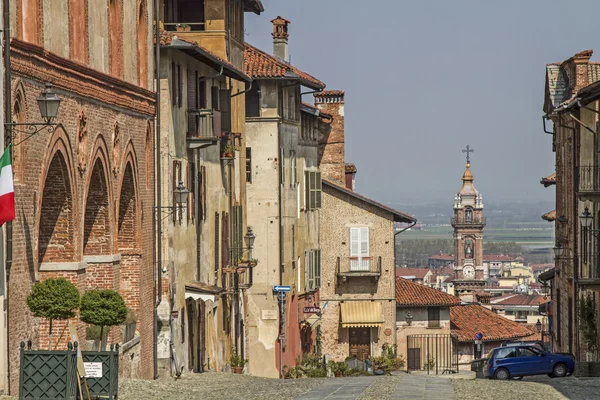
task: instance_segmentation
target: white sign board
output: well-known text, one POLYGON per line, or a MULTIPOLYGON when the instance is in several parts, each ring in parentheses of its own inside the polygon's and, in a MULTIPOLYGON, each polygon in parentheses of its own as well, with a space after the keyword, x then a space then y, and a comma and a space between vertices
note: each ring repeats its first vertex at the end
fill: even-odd
POLYGON ((84 362, 84 365, 86 373, 86 377, 89 378, 101 378, 103 374, 102 367, 102 362, 84 362))
POLYGON ((277 311, 275 310, 262 310, 262 319, 265 320, 277 320, 277 311))

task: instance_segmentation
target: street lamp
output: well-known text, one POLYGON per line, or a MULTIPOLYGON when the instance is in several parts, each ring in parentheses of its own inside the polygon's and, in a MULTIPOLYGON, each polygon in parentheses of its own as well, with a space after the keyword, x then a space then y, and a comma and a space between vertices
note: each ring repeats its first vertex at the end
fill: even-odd
POLYGON ((179 183, 173 192, 174 192, 175 201, 176 205, 178 205, 182 206, 186 203, 188 198, 189 192, 181 180, 179 183))
POLYGON ((557 243, 553 249, 555 257, 558 258, 560 258, 563 254, 564 249, 560 243, 557 243))
POLYGON ((253 231, 251 227, 249 227, 248 226, 246 235, 244 237, 246 245, 249 251, 251 251, 253 248, 254 243, 256 236, 253 231))
POLYGON ((44 122, 26 122, 24 123, 8 122, 4 124, 5 129, 9 134, 9 139, 11 143, 16 132, 26 134, 29 135, 18 143, 14 143, 11 145, 16 146, 44 129, 51 133, 56 125, 53 121, 57 116, 61 101, 57 94, 54 92, 52 84, 46 82, 45 88, 40 94, 37 100, 38 105, 41 116, 44 122))
POLYGON ((405 320, 408 326, 411 326, 413 319, 413 317, 410 311, 411 310, 407 311, 405 318, 405 320))
POLYGON ((582 227, 587 228, 591 226, 593 220, 592 215, 589 211, 588 207, 585 207, 584 211, 579 215, 580 220, 582 227))

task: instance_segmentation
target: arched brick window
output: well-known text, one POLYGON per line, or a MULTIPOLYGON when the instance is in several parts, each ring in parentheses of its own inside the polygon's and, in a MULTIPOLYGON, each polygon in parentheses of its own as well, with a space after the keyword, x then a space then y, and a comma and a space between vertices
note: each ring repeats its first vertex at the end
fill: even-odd
POLYGON ((39 263, 70 261, 74 258, 74 222, 73 203, 70 178, 66 161, 62 152, 56 151, 48 168, 43 191, 41 214, 44 218, 40 218, 38 242, 38 259, 39 263))
POLYGON ((118 243, 119 249, 129 249, 137 247, 137 218, 136 189, 132 164, 128 162, 123 177, 119 202, 118 229, 118 243))
POLYGON ((122 62, 123 56, 122 50, 123 48, 123 31, 122 8, 122 0, 109 0, 109 11, 108 9, 109 17, 109 42, 110 74, 117 77, 122 78, 123 74, 122 62))
POLYGON ((69 36, 70 58, 81 63, 86 63, 88 60, 87 47, 88 49, 88 42, 86 24, 87 26, 86 6, 86 2, 81 0, 69 0, 69 36))
POLYGON ((107 255, 111 253, 110 216, 108 189, 105 168, 100 159, 96 159, 91 174, 88 186, 88 192, 86 202, 84 225, 84 238, 83 245, 84 255, 107 255))
POLYGON ((146 88, 148 84, 148 51, 147 47, 148 35, 148 14, 145 0, 140 0, 138 10, 137 42, 138 75, 138 85, 142 87, 146 88))
MULTIPOLYGON (((20 182, 23 178, 23 172, 24 152, 25 144, 20 142, 24 139, 24 134, 21 134, 16 131, 12 132, 12 162, 15 182, 20 182)), ((24 123, 26 120, 26 114, 24 94, 23 90, 20 88, 16 91, 13 109, 13 116, 12 120, 16 123, 24 123)))

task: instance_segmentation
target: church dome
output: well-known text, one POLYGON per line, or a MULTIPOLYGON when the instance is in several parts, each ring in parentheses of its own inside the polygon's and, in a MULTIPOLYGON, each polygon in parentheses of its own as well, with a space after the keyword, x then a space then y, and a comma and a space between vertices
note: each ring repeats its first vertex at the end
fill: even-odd
POLYGON ((461 196, 477 196, 479 193, 475 188, 473 184, 474 178, 470 170, 470 163, 466 163, 466 169, 462 177, 463 183, 462 187, 458 193, 461 196))

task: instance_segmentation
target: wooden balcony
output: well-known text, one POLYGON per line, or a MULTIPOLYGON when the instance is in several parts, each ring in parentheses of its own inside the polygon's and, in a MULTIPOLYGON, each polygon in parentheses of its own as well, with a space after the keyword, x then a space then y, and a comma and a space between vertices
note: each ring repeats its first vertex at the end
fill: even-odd
POLYGON ((600 200, 600 167, 592 165, 577 166, 577 194, 581 200, 585 200, 596 201, 600 200))

